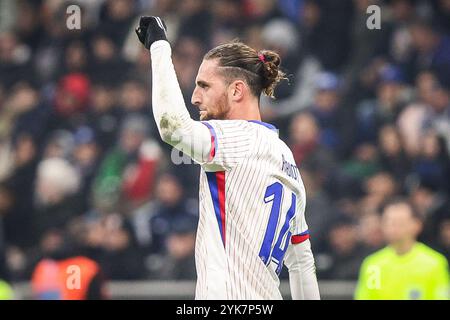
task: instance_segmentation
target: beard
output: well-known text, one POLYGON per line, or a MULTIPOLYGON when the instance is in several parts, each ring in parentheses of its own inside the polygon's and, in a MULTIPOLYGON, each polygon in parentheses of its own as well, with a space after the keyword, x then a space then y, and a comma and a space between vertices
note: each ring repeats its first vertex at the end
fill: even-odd
POLYGON ((226 95, 226 94, 222 95, 215 104, 214 109, 212 110, 207 107, 205 111, 200 111, 200 120, 202 121, 215 120, 225 120, 230 109, 226 95))

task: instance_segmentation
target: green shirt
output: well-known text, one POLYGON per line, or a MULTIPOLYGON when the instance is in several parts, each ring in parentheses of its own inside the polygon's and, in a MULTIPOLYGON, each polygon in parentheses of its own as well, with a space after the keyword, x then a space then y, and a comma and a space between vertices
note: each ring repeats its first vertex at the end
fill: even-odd
POLYGON ((355 294, 355 298, 361 300, 384 300, 393 299, 397 300, 414 299, 443 299, 447 300, 449 297, 449 276, 447 259, 442 255, 422 243, 416 243, 410 251, 403 255, 398 255, 393 248, 388 246, 367 257, 362 264, 355 294))
POLYGON ((14 298, 14 296, 13 292, 11 288, 5 281, 1 280, 0 281, 0 300, 9 300, 14 298))

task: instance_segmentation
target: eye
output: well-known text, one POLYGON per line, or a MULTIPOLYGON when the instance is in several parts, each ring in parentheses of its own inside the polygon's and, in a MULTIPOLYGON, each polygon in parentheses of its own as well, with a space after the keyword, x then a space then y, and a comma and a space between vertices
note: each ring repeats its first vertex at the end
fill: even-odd
POLYGON ((199 82, 198 85, 200 88, 205 89, 209 87, 206 83, 202 82, 199 82))

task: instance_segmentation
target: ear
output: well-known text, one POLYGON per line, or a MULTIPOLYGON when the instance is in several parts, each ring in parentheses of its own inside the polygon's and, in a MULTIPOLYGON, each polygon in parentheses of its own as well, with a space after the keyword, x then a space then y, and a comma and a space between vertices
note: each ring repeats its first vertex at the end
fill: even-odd
POLYGON ((240 80, 235 80, 230 84, 229 89, 229 98, 231 101, 238 102, 242 100, 245 96, 247 94, 248 88, 244 81, 240 80))
POLYGON ((423 229, 423 225, 422 221, 418 220, 420 219, 415 219, 414 228, 415 236, 417 237, 421 233, 423 229))

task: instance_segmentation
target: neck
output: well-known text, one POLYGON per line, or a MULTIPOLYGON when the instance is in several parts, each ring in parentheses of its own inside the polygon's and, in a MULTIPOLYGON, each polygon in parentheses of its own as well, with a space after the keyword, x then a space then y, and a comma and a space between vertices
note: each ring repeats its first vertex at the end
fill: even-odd
POLYGON ((408 253, 412 248, 416 242, 416 241, 412 239, 407 239, 409 240, 400 241, 396 243, 391 244, 391 245, 394 249, 398 255, 403 255, 408 253))
POLYGON ((251 101, 253 102, 236 104, 234 107, 230 108, 230 110, 227 115, 226 119, 229 120, 256 120, 261 121, 261 117, 258 104, 259 103, 251 101))

